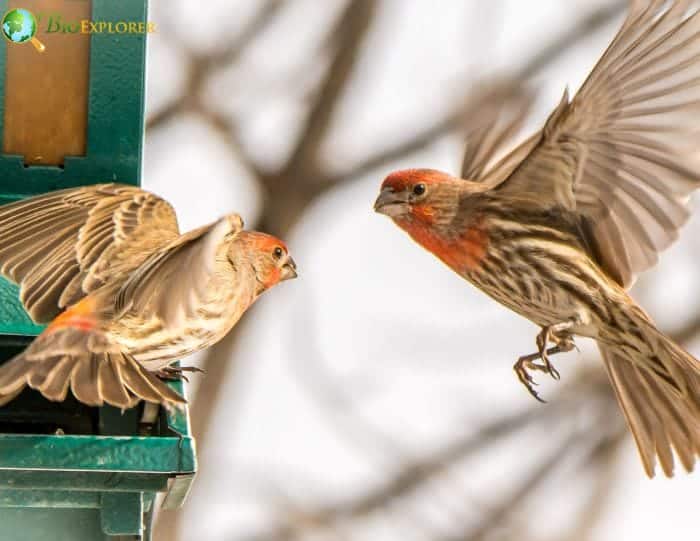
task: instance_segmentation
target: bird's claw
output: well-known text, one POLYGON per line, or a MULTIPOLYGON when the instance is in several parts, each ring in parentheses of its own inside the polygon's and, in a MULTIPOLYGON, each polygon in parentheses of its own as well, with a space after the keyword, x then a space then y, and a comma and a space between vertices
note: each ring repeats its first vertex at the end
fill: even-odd
POLYGON ((183 372, 200 373, 205 373, 204 369, 192 366, 188 366, 176 367, 168 366, 159 370, 156 374, 162 379, 170 381, 181 381, 183 380, 189 384, 189 378, 183 372))
POLYGON ((545 372, 549 374, 554 380, 559 381, 561 378, 559 371, 554 367, 549 358, 550 355, 562 352, 567 352, 577 348, 571 335, 561 333, 557 327, 562 327, 562 330, 571 323, 566 321, 565 324, 544 327, 540 333, 536 336, 536 343, 538 348, 539 356, 542 360, 546 368, 545 372), (548 342, 554 342, 555 346, 551 348, 547 349, 548 342))
POLYGON ((538 350, 538 355, 542 360, 544 364, 542 371, 551 375, 552 379, 559 380, 560 376, 557 370, 553 366, 549 359, 547 348, 547 344, 549 336, 549 328, 545 328, 536 336, 536 342, 538 350))
POLYGON ((549 357, 557 353, 570 351, 576 347, 573 338, 567 331, 572 325, 571 321, 561 323, 543 328, 536 338, 538 352, 520 357, 513 367, 520 381, 534 398, 541 402, 546 403, 532 387, 537 385, 529 371, 536 370, 550 375, 555 380, 560 380, 561 376, 559 372, 552 364, 549 357), (547 348, 548 342, 554 342, 555 346, 547 348), (535 363, 540 358, 543 364, 535 363))
POLYGON ((548 373, 554 380, 559 381, 561 377, 559 372, 548 359, 543 357, 543 362, 545 363, 543 368, 543 372, 548 373))
POLYGON ((182 372, 171 370, 161 369, 155 373, 161 379, 167 381, 184 381, 189 383, 189 379, 182 372))
POLYGON ((184 372, 188 372, 205 374, 206 372, 205 370, 195 366, 182 366, 177 369, 184 372))
MULTIPOLYGON (((548 368, 547 364, 540 364, 534 361, 541 358, 540 352, 527 355, 521 356, 515 364, 514 369, 519 379, 534 398, 543 403, 547 402, 540 397, 533 387, 539 385, 532 376, 529 371, 537 371, 545 373, 551 373, 551 364, 548 368)), ((550 350, 549 353, 556 353, 550 350)))
POLYGON ((546 401, 540 397, 534 386, 538 385, 528 370, 546 371, 545 367, 534 362, 533 361, 533 354, 520 357, 513 367, 516 374, 519 380, 533 397, 541 403, 546 403, 546 401))

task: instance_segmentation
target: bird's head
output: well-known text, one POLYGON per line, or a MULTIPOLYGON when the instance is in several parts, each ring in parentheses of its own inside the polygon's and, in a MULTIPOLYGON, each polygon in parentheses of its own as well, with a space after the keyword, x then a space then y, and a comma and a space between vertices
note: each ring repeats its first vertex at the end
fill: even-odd
POLYGON ((408 169, 394 172, 387 176, 382 184, 380 193, 375 202, 374 207, 375 211, 390 217, 400 225, 427 226, 437 226, 448 223, 453 219, 458 208, 460 192, 465 183, 460 179, 439 171, 428 169, 408 169))
POLYGON ((484 256, 488 239, 478 223, 479 218, 471 214, 474 206, 462 205, 466 201, 471 201, 472 196, 482 194, 487 186, 479 182, 464 180, 435 170, 425 169, 413 169, 393 172, 384 181, 374 206, 375 211, 391 217, 396 224, 410 235, 414 240, 458 272, 474 268, 484 256))
POLYGON ((259 287, 257 293, 259 294, 282 281, 297 278, 297 270, 295 262, 289 254, 288 248, 284 242, 274 236, 254 231, 244 231, 238 234, 234 243, 238 246, 233 248, 239 258, 241 253, 238 247, 243 246, 242 251, 254 270, 259 287))

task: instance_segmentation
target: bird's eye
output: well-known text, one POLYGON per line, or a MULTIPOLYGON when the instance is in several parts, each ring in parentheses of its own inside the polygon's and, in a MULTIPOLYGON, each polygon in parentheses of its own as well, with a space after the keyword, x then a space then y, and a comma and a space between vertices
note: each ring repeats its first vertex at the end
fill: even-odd
POLYGON ((273 257, 276 259, 281 259, 284 254, 284 253, 281 247, 277 246, 273 251, 273 257))
POLYGON ((416 184, 413 188, 413 194, 417 196, 421 196, 426 193, 426 188, 425 184, 419 183, 421 184, 416 184))

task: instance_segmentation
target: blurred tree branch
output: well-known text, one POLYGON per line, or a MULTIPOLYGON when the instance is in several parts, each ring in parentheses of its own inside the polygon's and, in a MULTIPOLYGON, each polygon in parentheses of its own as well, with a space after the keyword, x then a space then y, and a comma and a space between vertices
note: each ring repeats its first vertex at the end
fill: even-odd
MULTIPOLYGON (((555 438, 558 432, 569 431, 568 435, 549 449, 535 448, 528 451, 527 458, 535 458, 525 468, 525 475, 518 481, 514 481, 515 488, 503 499, 484 513, 484 518, 475 525, 471 525, 457 536, 439 537, 443 541, 469 540, 485 540, 493 528, 505 527, 507 517, 513 512, 523 508, 539 487, 548 481, 559 465, 571 451, 588 450, 580 460, 579 471, 584 473, 600 460, 606 459, 626 433, 622 415, 609 415, 615 407, 615 399, 603 370, 594 369, 581 370, 580 375, 559 391, 551 404, 544 406, 537 404, 508 416, 504 416, 485 424, 474 433, 462 435, 436 449, 424 458, 402 464, 393 475, 366 492, 348 500, 315 509, 301 510, 301 506, 285 498, 287 515, 271 529, 250 537, 247 541, 278 540, 291 540, 316 532, 333 532, 337 525, 390 509, 400 500, 406 498, 458 465, 517 434, 539 429, 555 438), (571 419, 582 410, 590 411, 586 423, 571 423, 571 419)), ((279 496, 281 487, 274 493, 279 496)))
POLYGON ((162 127, 175 117, 189 112, 193 112, 207 115, 207 110, 202 100, 202 91, 207 81, 217 69, 223 68, 236 63, 249 46, 275 17, 284 3, 279 0, 266 0, 264 4, 244 27, 241 31, 234 35, 230 43, 208 55, 185 50, 185 67, 188 75, 183 93, 174 101, 155 113, 148 116, 146 124, 146 130, 153 130, 162 127))
MULTIPOLYGON (((586 425, 581 427, 529 467, 524 480, 492 509, 476 527, 470 525, 466 531, 457 536, 440 537, 440 541, 483 541, 507 524, 507 519, 513 512, 524 509, 541 485, 547 482, 557 463, 575 451, 587 450, 580 462, 580 473, 593 476, 595 485, 589 497, 580 508, 579 518, 572 527, 568 539, 575 541, 585 541, 601 513, 613 479, 614 458, 621 443, 630 436, 605 373, 599 365, 581 371, 571 382, 559 390, 552 402, 545 407, 537 404, 482 425, 477 432, 461 435, 434 450, 427 457, 402 463, 396 472, 366 492, 351 499, 315 509, 301 510, 300 506, 286 499, 287 516, 271 529, 251 537, 246 541, 279 540, 291 540, 316 531, 331 531, 339 524, 391 508, 398 501, 409 496, 459 464, 480 453, 484 453, 501 440, 537 426, 547 427, 547 431, 556 432, 557 427, 565 426, 584 408, 594 412, 586 425)), ((673 338, 681 344, 700 337, 700 317, 673 333, 673 338)))
MULTIPOLYGON (((332 117, 349 81, 378 4, 375 0, 356 0, 349 2, 344 12, 330 32, 327 40, 334 51, 334 56, 314 103, 307 117, 295 147, 282 174, 277 177, 289 180, 298 177, 316 178, 321 175, 318 162, 320 145, 328 133, 332 117)), ((280 186, 268 186, 274 189, 280 186)))
MULTIPOLYGON (((260 221, 257 227, 283 236, 316 196, 299 188, 303 182, 297 176, 302 160, 313 159, 310 155, 317 152, 317 146, 308 146, 307 139, 320 137, 326 128, 319 128, 318 123, 326 124, 352 68, 355 50, 359 48, 369 26, 374 10, 375 0, 352 0, 348 4, 344 12, 338 21, 336 30, 340 33, 336 56, 328 72, 306 125, 305 132, 300 138, 297 149, 282 172, 276 175, 259 174, 259 178, 268 193, 274 190, 275 198, 268 197, 260 221), (286 214, 294 214, 286 217, 283 209, 287 209, 286 214)), ((206 433, 208 421, 211 416, 216 400, 216 390, 223 379, 228 362, 209 362, 209 359, 227 359, 231 357, 221 357, 222 352, 230 353, 237 333, 232 333, 209 351, 205 364, 209 373, 201 384, 207 387, 201 395, 206 397, 206 404, 198 404, 193 410, 200 411, 192 416, 195 433, 200 437, 206 433)), ((241 330, 245 326, 238 324, 237 329, 241 330)))

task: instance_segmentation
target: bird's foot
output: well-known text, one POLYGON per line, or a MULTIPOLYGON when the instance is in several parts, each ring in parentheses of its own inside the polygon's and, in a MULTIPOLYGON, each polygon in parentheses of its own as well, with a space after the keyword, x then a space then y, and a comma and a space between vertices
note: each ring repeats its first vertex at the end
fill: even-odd
POLYGON ((543 328, 536 338, 538 352, 520 357, 513 367, 519 379, 531 395, 539 401, 544 403, 545 401, 539 397, 533 386, 537 385, 530 373, 532 371, 539 371, 549 375, 556 380, 560 379, 560 374, 550 361, 550 356, 558 353, 570 351, 576 347, 572 336, 569 331, 575 323, 572 319, 564 322, 549 326, 543 328), (547 349, 547 343, 553 342, 555 346, 547 349), (542 364, 535 362, 539 359, 543 360, 542 364))
POLYGON ((195 366, 182 366, 178 368, 179 371, 184 372, 199 373, 203 374, 207 372, 205 370, 195 366))
MULTIPOLYGON (((555 368, 549 363, 540 364, 534 361, 542 358, 542 354, 539 352, 521 356, 514 365, 513 368, 518 378, 532 396, 540 402, 547 403, 542 399, 534 388, 537 384, 530 373, 532 371, 538 371, 549 374, 557 380, 559 375, 555 368), (552 373, 552 369, 558 375, 555 377, 552 373)), ((552 355, 560 352, 559 346, 555 346, 545 351, 545 355, 552 355)))
POLYGON ((560 380, 560 374, 550 361, 549 356, 557 353, 570 351, 576 347, 572 335, 568 332, 574 324, 574 320, 570 320, 543 328, 536 338, 536 342, 539 356, 542 360, 545 368, 544 372, 549 374, 555 380, 560 380), (554 348, 547 349, 547 344, 551 342, 555 344, 554 348))
POLYGON ((205 373, 205 370, 192 366, 183 366, 179 367, 167 366, 157 371, 156 375, 162 379, 170 381, 181 381, 183 380, 189 383, 189 379, 183 372, 200 373, 205 373))
MULTIPOLYGON (((535 355, 543 360, 542 371, 550 375, 554 379, 558 381, 560 378, 560 374, 556 368, 554 367, 549 358, 550 351, 547 350, 547 344, 549 341, 550 327, 546 327, 537 335, 536 340, 538 351, 535 355)), ((556 352, 552 351, 552 354, 560 351, 558 349, 556 352)))
POLYGON ((164 367, 157 371, 156 374, 160 379, 168 381, 181 381, 183 380, 189 383, 189 379, 183 373, 180 369, 173 367, 164 367))

